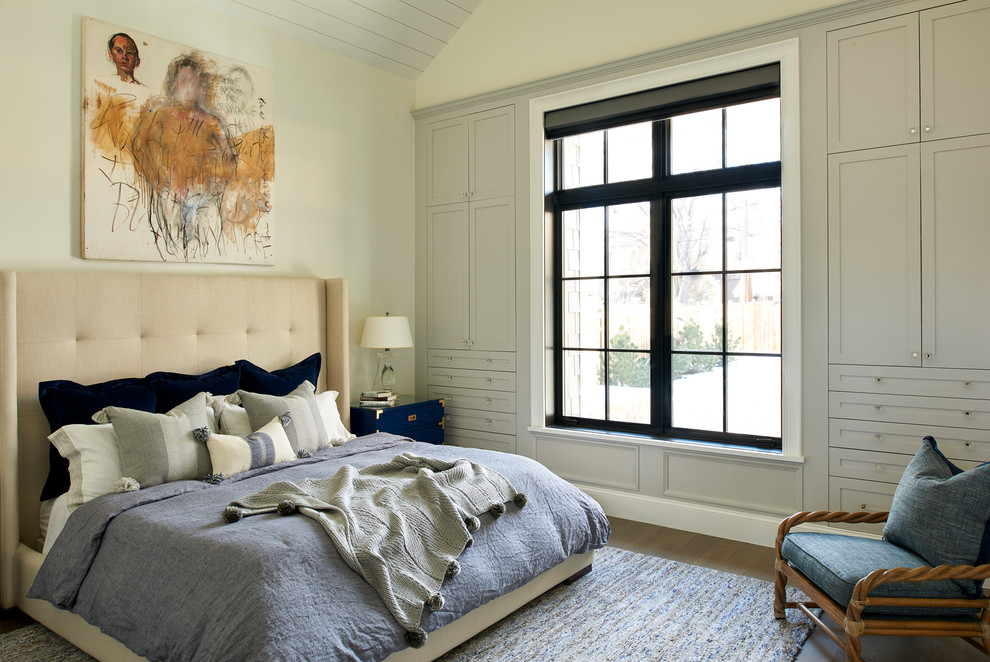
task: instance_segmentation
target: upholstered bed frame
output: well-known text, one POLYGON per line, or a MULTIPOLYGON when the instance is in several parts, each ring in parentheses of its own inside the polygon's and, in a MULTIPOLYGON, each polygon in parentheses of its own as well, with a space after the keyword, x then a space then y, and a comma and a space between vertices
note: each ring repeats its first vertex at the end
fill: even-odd
MULTIPOLYGON (((337 405, 345 425, 349 425, 349 336, 347 280, 341 279, 71 272, 3 272, 0 278, 0 558, 0 590, 4 610, 15 606, 101 660, 138 659, 130 650, 75 615, 24 597, 44 557, 40 554, 39 495, 48 471, 48 425, 38 401, 38 382, 53 379, 67 379, 86 384, 124 377, 137 377, 159 370, 198 374, 243 358, 270 370, 288 366, 319 350, 324 358, 317 390, 338 390, 337 405)), ((402 651, 388 660, 431 660, 590 564, 590 554, 575 556, 531 582, 431 634, 427 647, 402 651)))

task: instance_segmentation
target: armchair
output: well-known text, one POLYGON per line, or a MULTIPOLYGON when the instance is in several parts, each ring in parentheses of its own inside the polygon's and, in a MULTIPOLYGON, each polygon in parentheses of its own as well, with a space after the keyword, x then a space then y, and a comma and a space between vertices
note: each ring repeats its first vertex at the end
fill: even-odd
POLYGON ((927 436, 899 482, 890 512, 800 512, 782 521, 775 542, 774 616, 779 619, 786 618, 786 609, 800 609, 846 652, 847 662, 862 662, 861 635, 960 636, 990 657, 990 603, 981 586, 990 575, 990 463, 964 472, 953 465, 938 450, 935 440, 927 436), (811 522, 834 523, 885 523, 883 540, 836 533, 791 531, 798 525, 811 522), (787 602, 785 590, 788 581, 808 595, 809 601, 787 602), (818 607, 843 627, 845 639, 824 624, 814 611, 818 607))

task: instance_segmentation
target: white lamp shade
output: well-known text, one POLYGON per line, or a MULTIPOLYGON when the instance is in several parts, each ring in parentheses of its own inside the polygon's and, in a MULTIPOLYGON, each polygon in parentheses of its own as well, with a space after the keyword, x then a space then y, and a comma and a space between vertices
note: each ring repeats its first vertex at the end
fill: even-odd
POLYGON ((404 316, 384 316, 380 317, 367 317, 360 345, 364 348, 395 348, 412 347, 413 343, 408 318, 404 316))

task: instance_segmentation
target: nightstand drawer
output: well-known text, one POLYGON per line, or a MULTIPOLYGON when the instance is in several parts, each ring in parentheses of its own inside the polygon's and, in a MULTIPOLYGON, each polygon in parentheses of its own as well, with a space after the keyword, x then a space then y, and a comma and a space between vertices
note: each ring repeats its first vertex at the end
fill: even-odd
POLYGON ((386 432, 398 435, 408 436, 418 441, 427 441, 431 443, 443 443, 443 431, 444 407, 442 400, 416 398, 412 396, 401 396, 395 406, 378 408, 361 406, 351 406, 352 432, 358 436, 379 432, 386 432))

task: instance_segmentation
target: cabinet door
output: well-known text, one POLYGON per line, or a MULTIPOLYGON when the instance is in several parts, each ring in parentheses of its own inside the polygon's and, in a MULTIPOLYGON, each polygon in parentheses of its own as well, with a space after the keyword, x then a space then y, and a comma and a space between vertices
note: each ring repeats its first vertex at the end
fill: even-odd
POLYGON ((918 14, 909 14, 827 33, 828 127, 828 152, 835 152, 919 141, 920 117, 918 34, 918 14))
POLYGON ((468 171, 468 122, 464 117, 427 124, 427 206, 466 202, 469 188, 468 171))
POLYGON ((922 139, 938 139, 990 132, 990 87, 988 83, 987 64, 990 60, 990 0, 971 0, 921 12, 920 16, 922 127, 922 139))
POLYGON ((503 198, 490 201, 471 203, 471 263, 472 267, 471 306, 471 350, 512 351, 515 346, 515 229, 514 198, 503 198))
POLYGON ((512 106, 474 114, 469 117, 469 197, 473 201, 514 195, 514 111, 512 106))
POLYGON ((829 362, 881 365, 921 365, 921 237, 919 177, 919 145, 905 145, 829 156, 828 252, 829 256, 829 362))
POLYGON ((469 336, 469 296, 470 288, 468 203, 431 208, 428 214, 428 340, 430 348, 466 349, 469 336))
POLYGON ((990 188, 987 184, 987 175, 990 171, 990 135, 926 142, 922 148, 923 269, 922 294, 924 305, 922 334, 925 366, 990 369, 990 232, 990 188))

